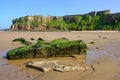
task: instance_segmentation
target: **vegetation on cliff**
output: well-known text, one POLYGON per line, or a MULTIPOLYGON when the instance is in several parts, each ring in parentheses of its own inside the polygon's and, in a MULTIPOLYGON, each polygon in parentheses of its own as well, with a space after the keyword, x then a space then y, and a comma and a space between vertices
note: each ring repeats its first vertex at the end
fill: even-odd
POLYGON ((16 59, 31 58, 42 58, 57 57, 70 56, 77 55, 86 54, 87 47, 85 42, 81 40, 69 41, 68 39, 64 38, 57 39, 52 41, 52 42, 49 43, 44 40, 40 38, 39 38, 36 44, 34 45, 27 45, 22 47, 16 48, 7 52, 7 58, 10 59, 16 59))
POLYGON ((106 11, 98 11, 98 12, 96 11, 85 14, 75 15, 58 16, 52 16, 48 15, 47 17, 41 15, 31 16, 27 16, 16 19, 15 19, 12 21, 13 23, 10 29, 13 30, 33 30, 40 31, 53 30, 51 31, 58 30, 75 30, 79 31, 84 30, 120 30, 120 13, 111 14, 109 10, 104 10, 106 11))

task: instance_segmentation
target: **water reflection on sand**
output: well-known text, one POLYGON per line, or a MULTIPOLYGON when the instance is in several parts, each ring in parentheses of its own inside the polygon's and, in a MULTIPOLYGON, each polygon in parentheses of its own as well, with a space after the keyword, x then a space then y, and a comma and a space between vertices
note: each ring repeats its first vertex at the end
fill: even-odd
POLYGON ((111 44, 105 47, 104 49, 100 50, 99 49, 93 50, 88 50, 87 53, 87 58, 86 62, 89 64, 95 63, 98 59, 100 62, 100 59, 105 60, 103 61, 113 60, 117 59, 115 60, 120 60, 120 43, 115 44, 117 43, 114 44, 111 44))

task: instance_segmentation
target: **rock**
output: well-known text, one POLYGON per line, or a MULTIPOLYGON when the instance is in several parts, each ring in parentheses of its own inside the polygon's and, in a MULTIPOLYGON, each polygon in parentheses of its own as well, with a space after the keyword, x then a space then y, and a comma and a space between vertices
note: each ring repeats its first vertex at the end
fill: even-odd
POLYGON ((103 39, 107 39, 107 37, 103 37, 103 39))
POLYGON ((27 45, 25 46, 30 45, 33 43, 27 41, 23 38, 15 38, 15 39, 11 41, 13 42, 20 42, 22 44, 27 45))
POLYGON ((85 42, 81 40, 79 40, 69 41, 69 40, 65 38, 61 38, 54 40, 53 41, 49 43, 44 40, 40 38, 39 38, 36 44, 34 45, 29 45, 29 43, 25 43, 28 41, 26 41, 23 43, 27 45, 22 47, 16 48, 7 52, 7 58, 10 59, 17 59, 32 58, 43 58, 58 57, 62 57, 75 55, 79 55, 86 54, 87 47, 85 42))
POLYGON ((97 36, 100 37, 101 37, 101 35, 97 36))
POLYGON ((70 66, 63 64, 65 65, 57 63, 60 62, 64 63, 64 61, 56 60, 52 60, 48 61, 44 60, 43 61, 39 61, 33 62, 31 61, 26 63, 26 66, 32 68, 36 69, 42 72, 56 71, 63 72, 77 71, 83 71, 87 69, 88 69, 87 65, 86 67, 76 65, 72 65, 70 66))
POLYGON ((52 71, 52 68, 42 68, 43 70, 43 72, 47 72, 52 71))
POLYGON ((80 70, 84 71, 86 69, 84 67, 76 66, 56 66, 54 70, 56 71, 63 72, 76 71, 80 71, 80 70))
POLYGON ((89 44, 94 44, 96 42, 89 42, 89 44))
POLYGON ((50 20, 51 20, 51 17, 47 17, 40 15, 38 16, 26 16, 15 19, 12 20, 12 23, 14 24, 12 24, 10 29, 16 31, 16 30, 19 31, 17 30, 23 31, 27 31, 25 30, 29 31, 33 30, 38 31, 45 31, 46 29, 46 25, 43 23, 45 23, 50 20), (49 20, 48 21, 48 19, 49 19, 49 20))
POLYGON ((76 58, 80 58, 82 56, 78 55, 73 55, 70 57, 76 58))
POLYGON ((55 63, 58 61, 56 60, 52 61, 40 61, 32 62, 32 61, 25 63, 26 67, 28 67, 33 68, 42 72, 46 72, 51 71, 54 69, 55 65, 55 63))

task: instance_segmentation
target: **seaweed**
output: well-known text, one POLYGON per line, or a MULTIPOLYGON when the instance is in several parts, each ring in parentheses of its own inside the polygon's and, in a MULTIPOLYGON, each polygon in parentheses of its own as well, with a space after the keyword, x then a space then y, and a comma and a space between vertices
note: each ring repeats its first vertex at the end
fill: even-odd
POLYGON ((15 38, 15 39, 11 41, 13 42, 20 42, 22 44, 27 45, 31 45, 32 43, 27 41, 23 38, 15 38))
POLYGON ((11 50, 7 52, 7 58, 10 59, 16 59, 31 58, 43 58, 58 57, 68 56, 77 55, 86 54, 87 46, 84 41, 80 40, 76 40, 70 41, 69 40, 65 38, 61 38, 57 39, 54 40, 49 43, 44 40, 45 39, 40 38, 36 41, 38 42, 34 45, 29 45, 21 47, 11 50))

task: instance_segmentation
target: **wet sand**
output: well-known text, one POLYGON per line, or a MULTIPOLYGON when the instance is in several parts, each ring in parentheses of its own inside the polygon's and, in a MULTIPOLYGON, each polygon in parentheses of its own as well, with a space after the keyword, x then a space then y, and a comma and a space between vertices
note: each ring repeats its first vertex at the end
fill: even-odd
MULTIPOLYGON (((0 80, 120 80, 120 39, 120 32, 114 31, 88 31, 90 32, 84 31, 80 32, 75 31, 69 32, 8 32, 0 31, 0 38, 1 36, 0 43, 0 80), (93 72, 92 68, 89 69, 85 71, 75 71, 62 73, 58 72, 51 72, 43 73, 39 71, 33 69, 27 68, 24 65, 25 62, 33 60, 41 60, 39 59, 33 59, 15 60, 11 61, 4 58, 8 50, 18 47, 23 46, 22 44, 12 42, 13 38, 14 39, 18 37, 21 37, 33 43, 35 43, 38 38, 40 37, 44 39, 49 42, 57 38, 65 37, 71 40, 76 40, 80 39, 85 41, 87 43, 88 49, 86 59, 87 59, 86 62, 90 68, 92 64, 93 68, 94 66, 95 71, 93 72), (32 38, 37 39, 34 41, 30 40, 30 38, 32 38), (94 44, 90 44, 90 42, 94 42, 94 44)), ((61 58, 65 60, 67 58, 61 58)), ((73 58, 69 58, 68 61, 69 59, 71 60, 73 58)))

